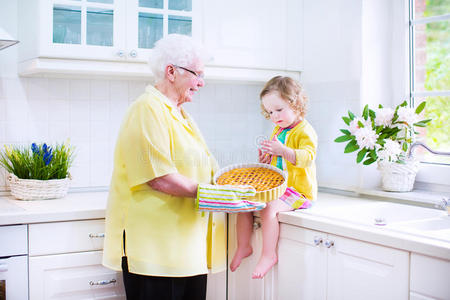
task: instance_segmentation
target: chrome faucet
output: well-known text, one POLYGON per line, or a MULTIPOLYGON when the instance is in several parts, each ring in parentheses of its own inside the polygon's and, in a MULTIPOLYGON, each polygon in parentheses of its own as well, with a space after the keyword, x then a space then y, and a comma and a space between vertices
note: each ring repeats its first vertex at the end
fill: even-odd
POLYGON ((448 197, 443 197, 441 201, 436 204, 435 203, 435 207, 439 209, 446 210, 449 216, 450 216, 450 198, 448 197))
POLYGON ((424 143, 422 142, 415 142, 410 146, 407 157, 410 159, 413 153, 413 149, 417 147, 417 146, 421 146, 431 153, 437 155, 450 156, 450 152, 437 151, 430 148, 424 143))

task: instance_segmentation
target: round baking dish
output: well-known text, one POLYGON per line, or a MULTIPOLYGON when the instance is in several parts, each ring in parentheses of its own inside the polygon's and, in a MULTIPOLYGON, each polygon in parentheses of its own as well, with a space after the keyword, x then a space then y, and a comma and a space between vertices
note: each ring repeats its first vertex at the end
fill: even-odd
POLYGON ((287 173, 273 166, 268 164, 256 163, 245 163, 243 164, 234 164, 223 168, 218 171, 215 175, 213 179, 214 184, 217 184, 217 179, 223 174, 234 169, 241 168, 265 168, 276 172, 283 176, 284 182, 280 185, 274 188, 268 190, 256 192, 255 196, 250 197, 245 200, 260 202, 269 202, 278 198, 283 195, 287 187, 287 173))

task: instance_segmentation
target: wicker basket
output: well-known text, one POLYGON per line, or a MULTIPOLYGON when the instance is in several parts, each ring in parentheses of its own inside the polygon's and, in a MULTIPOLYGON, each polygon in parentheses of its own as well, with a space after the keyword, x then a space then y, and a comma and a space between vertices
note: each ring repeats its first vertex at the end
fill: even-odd
POLYGON ((65 197, 67 193, 69 185, 71 179, 70 176, 64 179, 41 180, 29 179, 21 179, 13 174, 9 173, 8 177, 8 181, 10 185, 11 193, 14 197, 20 200, 35 200, 52 199, 65 197))
POLYGON ((403 164, 388 162, 378 162, 378 168, 381 172, 382 182, 382 189, 386 191, 399 192, 408 192, 412 190, 414 185, 415 178, 419 168, 419 164, 416 160, 411 160, 403 164))
POLYGON ((256 192, 255 196, 249 197, 245 200, 260 202, 268 202, 278 198, 283 195, 287 187, 287 173, 273 166, 268 164, 256 163, 246 163, 244 164, 237 164, 231 165, 219 170, 215 175, 213 179, 214 184, 217 184, 217 179, 224 173, 232 170, 238 168, 251 168, 253 167, 266 168, 276 172, 283 176, 284 180, 283 184, 277 187, 264 191, 256 192))

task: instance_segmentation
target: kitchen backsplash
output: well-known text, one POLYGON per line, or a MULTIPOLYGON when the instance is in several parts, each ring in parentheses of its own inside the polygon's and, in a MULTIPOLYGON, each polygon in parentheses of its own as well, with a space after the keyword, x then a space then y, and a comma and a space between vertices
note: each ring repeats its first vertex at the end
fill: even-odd
MULTIPOLYGON (((120 123, 128 105, 142 93, 147 83, 142 81, 79 79, 0 77, 0 145, 39 142, 55 143, 69 140, 76 148, 76 157, 71 172, 73 178, 72 187, 88 187, 108 186, 111 175, 114 146, 120 123)), ((208 83, 195 97, 194 102, 183 105, 193 116, 201 130, 208 144, 221 166, 242 162, 257 162, 257 142, 270 133, 272 128, 272 123, 261 116, 258 96, 263 84, 248 84, 208 83)), ((307 119, 314 125, 319 137, 319 144, 317 164, 319 184, 329 186, 354 186, 358 180, 358 173, 352 157, 343 155, 339 145, 332 141, 339 134, 338 129, 342 124, 340 117, 348 109, 357 110, 359 105, 358 97, 359 84, 355 82, 334 82, 336 83, 304 84, 310 99, 307 119)), ((3 169, 0 173, 0 190, 6 190, 6 175, 3 169)))
MULTIPOLYGON (((108 186, 112 170, 112 160, 115 142, 122 118, 129 104, 143 92, 147 82, 141 81, 83 79, 32 78, 0 78, 0 145, 38 142, 56 143, 68 140, 76 147, 76 157, 71 172, 73 178, 72 187, 87 187, 108 186)), ((269 133, 272 125, 260 115, 258 95, 262 85, 207 84, 196 96, 193 103, 187 103, 184 107, 191 113, 201 129, 209 146, 222 166, 232 163, 251 161, 256 161, 257 155, 256 144, 260 137, 269 133)), ((3 169, 0 176, 0 190, 6 190, 5 173, 3 169)))

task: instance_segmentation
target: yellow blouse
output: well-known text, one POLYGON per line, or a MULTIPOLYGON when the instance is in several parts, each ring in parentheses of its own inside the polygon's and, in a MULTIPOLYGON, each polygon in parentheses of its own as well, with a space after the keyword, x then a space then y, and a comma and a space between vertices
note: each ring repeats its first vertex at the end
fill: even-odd
POLYGON ((126 251, 130 272, 144 275, 177 277, 206 274, 209 268, 214 272, 223 271, 226 266, 226 257, 225 214, 221 213, 208 214, 197 212, 193 198, 177 197, 153 190, 145 183, 155 178, 177 172, 200 183, 211 183, 214 172, 218 169, 218 165, 208 149, 202 136, 193 121, 186 112, 177 110, 162 93, 152 86, 148 86, 145 92, 128 109, 120 129, 114 156, 114 168, 110 188, 106 213, 106 229, 103 260, 105 266, 115 270, 121 270, 121 258, 123 254, 122 232, 126 230, 126 251))
MULTIPOLYGON (((309 200, 315 200, 317 197, 317 185, 315 161, 317 148, 317 134, 313 128, 307 120, 303 120, 288 132, 286 138, 285 145, 295 151, 296 161, 295 165, 285 159, 288 175, 288 186, 293 187, 300 193, 304 194, 309 200)), ((280 127, 276 126, 272 131, 271 140, 278 131, 280 127)), ((273 156, 271 163, 272 165, 276 166, 276 156, 273 156)))

